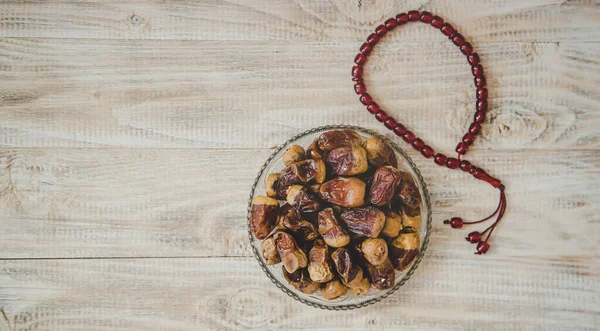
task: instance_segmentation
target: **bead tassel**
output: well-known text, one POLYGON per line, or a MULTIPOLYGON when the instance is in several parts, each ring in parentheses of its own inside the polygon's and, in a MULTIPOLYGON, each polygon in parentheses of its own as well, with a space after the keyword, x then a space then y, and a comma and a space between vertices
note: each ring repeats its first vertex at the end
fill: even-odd
POLYGON ((453 170, 459 169, 470 174, 477 179, 484 181, 500 191, 500 200, 496 209, 493 213, 486 217, 477 221, 465 222, 461 217, 454 217, 442 223, 449 224, 452 228, 459 229, 466 225, 472 225, 484 222, 497 215, 496 221, 482 232, 473 231, 464 238, 469 242, 477 245, 475 254, 479 255, 487 253, 490 247, 488 242, 494 230, 504 215, 507 205, 504 187, 501 181, 489 175, 482 169, 473 165, 468 160, 461 160, 461 156, 467 154, 469 146, 473 143, 485 120, 488 107, 488 94, 483 67, 480 62, 480 58, 471 45, 453 26, 442 18, 425 11, 412 10, 407 13, 401 13, 394 17, 388 19, 381 25, 377 26, 374 33, 369 35, 366 42, 361 46, 354 60, 356 65, 352 68, 352 76, 355 92, 360 96, 359 100, 376 119, 422 154, 426 158, 432 158, 437 165, 446 167, 453 170), (476 89, 476 112, 468 131, 456 147, 457 158, 449 157, 440 153, 435 153, 434 149, 399 122, 382 110, 367 92, 367 88, 363 80, 363 67, 376 44, 389 32, 410 22, 422 22, 438 29, 455 44, 466 58, 471 68, 476 89), (485 240, 481 240, 487 234, 485 240))

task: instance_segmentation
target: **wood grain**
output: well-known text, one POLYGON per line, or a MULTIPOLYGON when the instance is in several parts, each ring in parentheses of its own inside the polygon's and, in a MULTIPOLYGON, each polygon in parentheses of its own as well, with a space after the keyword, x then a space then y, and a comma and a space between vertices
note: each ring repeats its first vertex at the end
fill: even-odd
MULTIPOLYGON (((476 43, 491 41, 509 42, 560 41, 600 41, 600 8, 595 0, 572 1, 550 0, 521 1, 517 0, 494 1, 444 0, 373 1, 353 0, 312 1, 308 0, 287 1, 271 0, 249 1, 245 0, 189 2, 152 0, 154 1, 73 1, 57 2, 35 1, 26 2, 16 1, 4 2, 0 8, 0 37, 25 37, 109 39, 248 40, 325 41, 333 40, 363 41, 372 28, 390 16, 413 9, 429 10, 447 19, 461 31, 466 31, 476 43)), ((403 29, 394 34, 393 39, 415 41, 435 39, 437 34, 433 28, 420 25, 403 29)))
MULTIPOLYGON (((358 102, 349 79, 351 61, 359 44, 352 43, 250 43, 175 41, 118 41, 1 39, 0 47, 0 145, 11 147, 267 148, 279 144, 298 132, 325 124, 356 124, 375 129, 381 128, 358 102), (335 58, 321 55, 335 53, 335 58)), ((599 43, 573 43, 495 44, 483 43, 476 46, 485 65, 490 91, 490 112, 481 139, 476 140, 475 147, 497 149, 534 148, 598 149, 600 145, 599 118, 600 104, 600 64, 597 59, 599 43)), ((474 88, 466 60, 453 45, 441 37, 433 44, 384 43, 371 56, 366 75, 371 93, 382 106, 438 150, 451 151, 467 129, 474 112, 474 88)))
POLYGON ((287 297, 266 278, 253 258, 75 260, 0 261, 0 305, 9 321, 0 319, 0 330, 58 329, 65 330, 116 329, 120 330, 277 329, 325 329, 329 330, 366 329, 373 330, 406 328, 458 330, 469 329, 552 329, 593 329, 598 326, 600 311, 600 290, 599 265, 584 259, 541 259, 486 257, 474 258, 470 256, 464 258, 448 255, 429 255, 406 285, 383 302, 356 311, 332 312, 307 307, 287 297))
MULTIPOLYGON (((247 240, 246 214, 247 202, 252 182, 271 150, 217 150, 175 149, 153 150, 107 149, 18 149, 0 151, 0 164, 5 165, 0 171, 0 222, 4 229, 0 233, 0 258, 148 257, 205 256, 251 256, 247 240)), ((593 193, 600 185, 600 153, 587 151, 549 151, 507 152, 474 150, 470 160, 476 164, 483 164, 488 171, 506 182, 509 206, 506 218, 495 238, 498 244, 493 253, 500 256, 577 257, 600 257, 600 197, 593 193)), ((448 250, 471 256, 473 250, 461 239, 467 231, 453 231, 441 224, 441 220, 457 214, 472 219, 490 213, 498 202, 497 191, 459 171, 451 172, 417 156, 409 150, 423 173, 431 193, 434 215, 434 234, 432 250, 438 253, 448 250)))

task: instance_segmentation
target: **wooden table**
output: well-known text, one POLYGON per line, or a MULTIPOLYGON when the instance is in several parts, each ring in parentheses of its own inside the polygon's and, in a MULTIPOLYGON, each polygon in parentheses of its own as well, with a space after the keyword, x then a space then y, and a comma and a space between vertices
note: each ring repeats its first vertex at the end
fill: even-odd
MULTIPOLYGON (((0 330, 24 330, 295 329, 581 329, 600 327, 600 3, 596 1, 515 0, 493 1, 240 0, 224 1, 97 1, 93 0, 35 1, 1 1, 0 7, 0 330), (302 305, 283 294, 263 275, 248 246, 246 225, 247 195, 257 172, 274 147, 303 130, 327 124, 355 124, 383 132, 406 148, 401 140, 388 134, 358 103, 350 82, 350 70, 356 50, 375 25, 387 17, 411 9, 430 10, 452 22, 482 56, 490 88, 490 109, 482 134, 466 157, 506 183, 509 207, 487 256, 477 256, 463 238, 469 230, 455 231, 441 224, 444 219, 457 214, 472 220, 494 209, 498 192, 462 172, 443 169, 406 147, 426 178, 434 210, 434 227, 427 256, 409 283, 385 301, 357 311, 329 312, 302 305)), ((455 46, 432 28, 415 23, 393 32, 376 50, 367 66, 371 91, 383 107, 431 143, 434 149, 450 153, 470 122, 474 108, 474 90, 469 66, 455 46)))

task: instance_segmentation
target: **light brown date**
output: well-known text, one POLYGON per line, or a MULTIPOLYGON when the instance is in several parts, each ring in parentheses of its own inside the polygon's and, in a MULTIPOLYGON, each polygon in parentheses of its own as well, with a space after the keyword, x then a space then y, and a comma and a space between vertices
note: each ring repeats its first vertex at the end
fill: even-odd
POLYGON ((292 235, 286 232, 282 231, 277 231, 273 236, 276 242, 277 250, 285 268, 287 272, 292 273, 301 268, 305 268, 308 263, 305 253, 300 249, 292 235))
POLYGON ((271 265, 276 264, 281 262, 281 260, 277 251, 276 246, 275 240, 272 236, 262 241, 261 246, 261 252, 266 264, 271 265))
POLYGON ((308 148, 306 151, 306 155, 310 158, 316 160, 320 160, 324 158, 325 156, 325 151, 321 150, 318 145, 318 139, 317 137, 308 148))
POLYGON ((292 273, 288 272, 284 266, 282 269, 284 277, 288 283, 298 290, 306 294, 312 294, 316 292, 319 288, 319 284, 311 280, 307 270, 305 269, 299 269, 292 273))
POLYGON ((325 285, 321 292, 322 296, 327 300, 333 300, 345 295, 348 291, 348 288, 338 279, 334 279, 325 284, 325 285))
POLYGON ((321 183, 325 180, 326 174, 326 164, 321 160, 316 160, 310 159, 294 163, 284 169, 281 173, 281 178, 285 184, 303 184, 313 180, 317 183, 321 183))
POLYGON ((289 188, 287 197, 286 201, 291 205, 296 207, 301 213, 310 213, 317 212, 321 210, 323 206, 322 202, 318 195, 319 194, 314 193, 299 185, 294 185, 289 188))
POLYGON ((364 147, 367 153, 368 163, 377 168, 386 165, 390 165, 396 169, 398 165, 396 156, 394 151, 390 145, 382 139, 375 136, 370 136, 365 142, 364 147))
POLYGON ((346 286, 351 287, 359 284, 363 277, 363 271, 352 259, 350 253, 347 249, 343 248, 339 248, 332 253, 332 259, 336 268, 337 272, 340 277, 342 281, 346 286))
POLYGON ((386 258, 382 264, 376 265, 368 265, 368 271, 369 277, 374 287, 380 290, 384 290, 389 289, 394 287, 395 281, 395 271, 390 259, 386 258))
POLYGON ((345 246, 349 243, 351 239, 347 232, 343 229, 340 223, 337 219, 332 208, 324 208, 318 215, 318 230, 321 235, 326 243, 330 246, 336 248, 345 246))
POLYGON ((420 241, 418 232, 411 228, 406 228, 401 231, 399 235, 390 242, 389 249, 389 256, 395 269, 401 270, 405 270, 419 254, 420 246, 420 241))
POLYGON ((360 179, 351 177, 352 178, 337 177, 322 184, 319 189, 319 194, 321 198, 329 202, 340 206, 349 208, 362 206, 364 203, 364 198, 366 186, 364 182, 360 179))
POLYGON ((403 229, 403 217, 398 214, 389 210, 386 214, 386 219, 384 227, 380 233, 384 236, 391 238, 398 236, 399 232, 403 229))
POLYGON ((340 217, 346 224, 349 230, 357 235, 370 237, 372 238, 376 238, 384 227, 386 217, 384 213, 376 207, 369 206, 365 207, 349 209, 343 212, 340 217))
POLYGON ((286 166, 288 166, 294 163, 301 161, 305 159, 305 151, 301 146, 297 145, 293 145, 287 149, 282 158, 283 161, 286 166))
POLYGON ((374 265, 378 265, 384 262, 388 257, 388 248, 387 244, 385 240, 380 238, 368 238, 362 242, 361 246, 363 255, 365 259, 369 264, 374 265))
POLYGON ((321 150, 325 151, 329 151, 336 148, 346 146, 361 146, 361 137, 356 131, 352 130, 331 130, 333 131, 324 132, 318 139, 318 145, 321 150))
POLYGON ((350 287, 350 291, 356 295, 359 296, 368 293, 371 287, 371 283, 368 277, 363 277, 363 279, 356 286, 352 287, 350 287))
POLYGON ((330 254, 328 245, 322 240, 316 240, 309 254, 309 258, 308 271, 311 279, 316 282, 321 283, 327 282, 333 279, 334 275, 332 267, 332 262, 330 254))
POLYGON ((257 239, 265 239, 274 228, 277 220, 278 211, 279 205, 278 201, 272 198, 264 196, 257 196, 252 200, 250 215, 250 224, 251 230, 257 239))
POLYGON ((373 205, 382 206, 388 204, 392 199, 401 180, 400 174, 398 170, 391 166, 384 166, 379 168, 375 171, 369 193, 369 200, 373 205))

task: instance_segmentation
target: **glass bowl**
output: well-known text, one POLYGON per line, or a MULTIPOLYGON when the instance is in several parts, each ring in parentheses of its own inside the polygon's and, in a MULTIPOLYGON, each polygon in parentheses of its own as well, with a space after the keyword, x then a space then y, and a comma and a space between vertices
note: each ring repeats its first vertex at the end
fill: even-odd
POLYGON ((406 153, 395 143, 373 131, 361 127, 341 125, 332 125, 311 129, 291 138, 278 148, 265 162, 258 174, 252 187, 248 204, 248 213, 247 220, 250 243, 255 256, 264 272, 274 284, 291 297, 310 306, 331 310, 344 310, 360 308, 375 303, 387 297, 399 289, 411 276, 418 266, 427 248, 431 226, 431 208, 429 195, 424 181, 417 167, 406 153), (387 290, 379 290, 372 287, 368 293, 358 296, 349 291, 346 295, 334 300, 326 300, 320 295, 320 291, 310 295, 298 291, 285 280, 282 273, 282 264, 266 265, 261 253, 261 241, 255 238, 250 229, 250 213, 251 203, 255 196, 267 194, 263 184, 267 175, 274 172, 279 172, 285 167, 282 158, 286 150, 292 145, 296 144, 306 148, 325 131, 336 130, 341 129, 352 129, 359 133, 363 139, 373 136, 378 136, 391 145, 395 152, 398 160, 398 168, 411 174, 422 196, 421 215, 422 222, 419 230, 420 244, 420 250, 419 254, 408 268, 403 271, 396 271, 395 287, 387 290))

